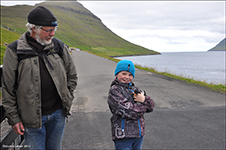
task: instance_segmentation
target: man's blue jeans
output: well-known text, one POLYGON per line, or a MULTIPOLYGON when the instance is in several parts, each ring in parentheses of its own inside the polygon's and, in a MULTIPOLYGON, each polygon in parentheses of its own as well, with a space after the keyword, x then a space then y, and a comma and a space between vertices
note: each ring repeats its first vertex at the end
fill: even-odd
POLYGON ((129 138, 118 140, 116 140, 114 141, 115 145, 115 150, 140 150, 142 149, 143 139, 143 135, 142 137, 136 138, 129 138))
POLYGON ((42 128, 26 128, 25 126, 25 132, 24 134, 26 147, 28 147, 28 149, 44 150, 47 149, 62 149, 62 142, 65 125, 65 116, 62 110, 63 109, 59 109, 51 114, 52 115, 46 115, 42 116, 42 128))

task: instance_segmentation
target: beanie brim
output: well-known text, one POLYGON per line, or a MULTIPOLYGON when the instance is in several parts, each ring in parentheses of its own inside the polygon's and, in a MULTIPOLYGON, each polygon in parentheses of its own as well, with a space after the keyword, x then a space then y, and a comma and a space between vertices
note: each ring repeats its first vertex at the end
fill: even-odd
POLYGON ((57 26, 57 21, 56 20, 52 20, 41 18, 32 18, 28 17, 28 22, 35 25, 44 26, 57 26))

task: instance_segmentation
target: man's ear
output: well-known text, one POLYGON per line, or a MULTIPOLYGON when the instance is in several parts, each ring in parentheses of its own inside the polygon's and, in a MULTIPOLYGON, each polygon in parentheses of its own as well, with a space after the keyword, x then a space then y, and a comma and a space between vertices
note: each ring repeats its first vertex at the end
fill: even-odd
POLYGON ((36 33, 36 30, 34 26, 31 30, 33 30, 31 31, 36 33))

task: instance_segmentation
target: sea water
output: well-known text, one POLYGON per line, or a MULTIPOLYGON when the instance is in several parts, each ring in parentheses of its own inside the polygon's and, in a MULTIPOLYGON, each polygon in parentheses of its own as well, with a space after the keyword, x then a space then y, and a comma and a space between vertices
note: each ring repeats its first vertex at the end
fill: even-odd
POLYGON ((210 52, 177 52, 165 53, 161 53, 161 55, 152 55, 138 56, 120 57, 116 57, 117 59, 124 60, 125 59, 130 60, 135 64, 142 65, 140 66, 152 68, 160 72, 166 72, 177 75, 189 78, 192 78, 196 80, 203 81, 207 83, 220 84, 225 84, 225 75, 226 71, 225 66, 225 51, 212 51, 210 52))

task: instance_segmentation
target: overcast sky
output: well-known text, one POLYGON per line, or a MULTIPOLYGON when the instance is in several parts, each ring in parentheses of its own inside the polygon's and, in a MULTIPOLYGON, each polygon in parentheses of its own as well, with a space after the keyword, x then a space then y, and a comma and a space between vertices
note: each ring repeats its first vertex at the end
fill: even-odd
MULTIPOLYGON (((78 0, 82 5, 102 20, 105 25, 115 33, 125 39, 131 42, 149 49, 152 49, 159 52, 176 52, 199 51, 206 51, 213 47, 225 38, 225 1, 180 1, 119 1, 82 1, 78 0)), ((39 3, 42 1, 1 1, 1 5, 18 4, 29 4, 34 5, 35 3, 39 3)))

